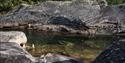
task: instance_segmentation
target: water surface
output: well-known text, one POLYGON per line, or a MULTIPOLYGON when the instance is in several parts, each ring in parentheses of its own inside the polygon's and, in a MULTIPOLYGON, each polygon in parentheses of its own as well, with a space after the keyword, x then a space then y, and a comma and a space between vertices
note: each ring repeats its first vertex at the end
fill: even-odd
POLYGON ((42 54, 48 53, 48 52, 61 54, 69 56, 76 58, 81 59, 87 62, 89 62, 95 59, 96 57, 97 56, 98 56, 101 51, 105 49, 105 48, 111 44, 112 40, 112 36, 95 36, 93 37, 81 35, 76 35, 64 34, 54 33, 38 32, 32 31, 28 32, 30 31, 26 32, 25 30, 25 32, 28 38, 28 43, 31 44, 35 44, 35 49, 31 50, 29 50, 30 53, 35 56, 40 56, 42 54))
MULTIPOLYGON (((30 45, 34 44, 35 45, 35 49, 28 49, 28 52, 32 54, 34 56, 38 57, 42 55, 42 54, 51 53, 56 53, 65 55, 70 56, 75 58, 80 59, 85 61, 85 63, 89 63, 95 59, 105 48, 111 44, 112 40, 112 36, 92 36, 94 37, 83 35, 78 35, 70 34, 60 33, 44 32, 38 32, 30 30, 21 30, 19 31, 23 31, 26 35, 28 39, 28 45, 32 46, 30 45)), ((4 29, 3 29, 1 30, 4 31, 9 31, 4 29)), ((14 31, 18 31, 16 30, 11 30, 14 31)), ((10 28, 9 30, 10 31, 10 28)))

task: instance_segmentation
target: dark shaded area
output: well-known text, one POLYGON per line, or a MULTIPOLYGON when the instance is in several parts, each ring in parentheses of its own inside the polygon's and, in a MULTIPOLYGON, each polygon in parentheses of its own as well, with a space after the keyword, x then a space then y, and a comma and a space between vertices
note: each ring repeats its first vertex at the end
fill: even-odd
POLYGON ((107 1, 109 5, 113 5, 125 3, 125 0, 107 0, 107 1))
POLYGON ((83 62, 78 61, 71 59, 69 60, 62 61, 52 62, 55 63, 85 63, 83 62))
POLYGON ((115 39, 115 41, 107 48, 91 63, 125 63, 125 41, 124 37, 120 37, 120 38, 115 39))
POLYGON ((83 21, 78 18, 74 18, 76 17, 70 19, 62 16, 57 16, 59 17, 53 17, 48 20, 48 24, 61 25, 62 25, 78 30, 76 29, 81 29, 85 30, 89 29, 89 26, 88 28, 84 22, 81 22, 83 21))

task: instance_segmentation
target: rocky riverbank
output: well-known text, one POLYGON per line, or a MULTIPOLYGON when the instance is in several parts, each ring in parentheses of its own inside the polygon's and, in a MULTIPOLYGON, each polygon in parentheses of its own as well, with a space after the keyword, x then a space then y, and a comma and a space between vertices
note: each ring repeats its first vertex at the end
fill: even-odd
POLYGON ((12 28, 21 29, 27 29, 41 31, 46 31, 63 32, 73 33, 88 34, 103 34, 107 35, 108 34, 112 34, 118 32, 115 30, 119 29, 118 33, 119 32, 124 32, 125 28, 124 24, 125 18, 125 5, 123 4, 119 5, 107 6, 107 4, 105 0, 99 0, 100 2, 104 2, 103 6, 101 3, 97 2, 85 1, 86 2, 78 0, 75 1, 49 1, 45 2, 35 5, 31 5, 23 4, 19 6, 13 10, 11 11, 6 15, 0 16, 0 28, 9 28, 14 29, 12 28))

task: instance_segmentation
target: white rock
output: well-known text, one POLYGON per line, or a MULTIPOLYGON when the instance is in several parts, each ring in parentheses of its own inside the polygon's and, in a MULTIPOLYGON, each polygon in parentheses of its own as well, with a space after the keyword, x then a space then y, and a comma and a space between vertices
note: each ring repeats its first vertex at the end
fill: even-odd
POLYGON ((0 31, 0 42, 14 42, 20 45, 23 44, 25 44, 27 42, 27 38, 25 34, 23 32, 17 31, 0 31))

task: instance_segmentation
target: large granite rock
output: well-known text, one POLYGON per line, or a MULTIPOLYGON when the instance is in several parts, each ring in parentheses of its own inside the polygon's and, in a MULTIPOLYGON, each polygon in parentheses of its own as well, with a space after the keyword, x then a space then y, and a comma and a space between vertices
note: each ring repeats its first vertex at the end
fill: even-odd
POLYGON ((23 32, 15 31, 0 31, 0 42, 14 42, 22 46, 24 46, 27 41, 27 37, 26 36, 23 32))
MULTIPOLYGON (((125 30, 125 25, 124 27, 125 22, 123 21, 125 21, 124 16, 125 18, 125 5, 123 4, 119 5, 107 6, 108 5, 106 1, 107 0, 75 0, 71 1, 48 1, 35 5, 31 5, 23 4, 19 6, 10 12, 6 15, 2 16, 0 16, 0 28, 8 27, 12 28, 16 27, 27 28, 32 27, 29 29, 41 29, 36 27, 47 25, 63 25, 69 28, 69 27, 76 30, 82 30, 80 31, 87 30, 87 32, 89 28, 89 30, 93 30, 98 34, 111 34, 116 33, 118 29, 115 29, 119 27, 120 32, 125 30), (120 26, 117 26, 117 23, 120 23, 120 26)), ((56 27, 55 28, 56 30, 56 27)))
POLYGON ((121 40, 114 39, 118 41, 115 41, 107 48, 95 59, 92 63, 125 63, 125 39, 119 39, 121 40))
MULTIPOLYGON (((0 24, 1 28, 5 27, 9 27, 18 26, 26 24, 26 25, 31 24, 31 25, 34 24, 32 25, 36 24, 47 25, 48 23, 48 21, 52 20, 50 19, 54 17, 56 17, 54 18, 61 16, 66 18, 70 20, 71 22, 73 17, 74 20, 75 18, 77 22, 78 20, 82 21, 79 23, 84 23, 84 21, 85 21, 98 16, 99 14, 100 9, 99 5, 96 5, 84 4, 80 2, 68 1, 46 1, 48 2, 44 2, 40 4, 32 6, 33 5, 29 5, 23 4, 18 7, 11 12, 7 14, 9 15, 0 16, 0 24)), ((79 26, 75 25, 74 24, 74 23, 69 23, 71 24, 77 27, 79 26)), ((65 21, 64 23, 66 24, 67 22, 65 21)), ((83 25, 82 27, 84 27, 83 25)))
POLYGON ((39 22, 43 24, 46 24, 49 18, 56 16, 59 16, 72 17, 72 16, 77 18, 78 16, 82 21, 87 20, 90 18, 93 18, 99 14, 100 7, 98 6, 100 5, 85 5, 81 3, 77 3, 69 1, 64 2, 60 1, 59 2, 55 1, 46 1, 48 2, 44 2, 38 5, 30 6, 29 6, 25 4, 20 5, 22 6, 16 7, 18 8, 14 10, 9 14, 5 16, 2 16, 0 20, 1 22, 5 21, 4 22, 12 23, 11 22, 23 23, 39 23, 39 22))
POLYGON ((23 48, 19 46, 21 45, 17 45, 19 44, 12 42, 14 43, 10 42, 0 42, 0 63, 35 63, 35 61, 36 61, 34 57, 31 56, 28 52, 23 49, 21 49, 23 48))

